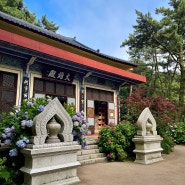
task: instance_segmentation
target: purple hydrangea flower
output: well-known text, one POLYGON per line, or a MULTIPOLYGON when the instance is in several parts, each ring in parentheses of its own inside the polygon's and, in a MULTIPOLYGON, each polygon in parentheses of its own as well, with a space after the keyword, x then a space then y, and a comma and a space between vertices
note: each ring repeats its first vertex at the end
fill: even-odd
POLYGON ((11 132, 11 128, 6 128, 4 132, 6 133, 6 134, 11 132))
POLYGON ((28 107, 32 107, 33 105, 33 103, 28 101, 27 104, 28 107))
POLYGON ((77 133, 74 129, 72 132, 73 136, 77 136, 77 133))
POLYGON ((4 139, 8 138, 6 137, 8 136, 4 133, 2 133, 1 137, 4 139))
POLYGON ((20 148, 25 148, 26 147, 26 143, 22 140, 20 140, 16 142, 16 145, 20 148))
POLYGON ((22 120, 21 122, 21 126, 24 126, 22 127, 26 126, 27 121, 26 120, 22 120))
POLYGON ((43 112, 45 107, 44 105, 40 105, 38 108, 39 113, 40 112, 43 112))
POLYGON ((10 132, 5 135, 10 138, 12 134, 11 132, 10 132))
POLYGON ((77 122, 78 120, 81 124, 82 122, 82 118, 81 117, 77 117, 77 122))
POLYGON ((73 125, 74 123, 74 126, 78 127, 76 126, 79 126, 79 122, 78 121, 74 121, 73 125))
POLYGON ((89 129, 87 132, 87 135, 91 135, 91 131, 89 129))
POLYGON ((86 123, 86 127, 89 128, 89 123, 86 123))
POLYGON ((9 156, 13 157, 18 155, 18 151, 15 147, 13 150, 12 148, 9 152, 9 156))
POLYGON ((81 117, 81 112, 77 112, 76 115, 79 117, 81 117))
POLYGON ((82 128, 80 128, 80 132, 83 133, 84 133, 84 129, 82 128))
POLYGON ((7 139, 5 140, 4 141, 5 146, 6 145, 10 145, 11 143, 11 139, 7 139))
POLYGON ((27 128, 28 127, 32 127, 33 125, 33 121, 31 120, 27 120, 26 123, 27 128))
POLYGON ((77 117, 78 119, 77 115, 75 115, 72 117, 72 121, 77 121, 77 117))
POLYGON ((87 125, 86 124, 82 124, 82 128, 85 129, 87 128, 87 125))
POLYGON ((15 132, 15 126, 13 126, 9 129, 11 129, 11 132, 15 132))

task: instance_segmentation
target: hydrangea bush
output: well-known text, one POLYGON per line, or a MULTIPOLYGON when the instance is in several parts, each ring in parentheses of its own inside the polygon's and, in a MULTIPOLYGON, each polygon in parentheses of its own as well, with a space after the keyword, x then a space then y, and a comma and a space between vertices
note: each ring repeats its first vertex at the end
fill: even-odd
POLYGON ((179 122, 177 123, 169 123, 168 126, 168 131, 167 129, 166 133, 173 138, 175 143, 180 144, 185 143, 185 122, 179 122))
POLYGON ((84 118, 84 114, 81 110, 81 112, 77 112, 72 118, 73 124, 73 129, 72 133, 74 137, 74 140, 79 142, 79 144, 83 147, 81 148, 85 148, 88 144, 88 142, 85 138, 86 135, 90 135, 91 133, 88 129, 89 125, 84 118))
MULTIPOLYGON (((10 149, 7 156, 6 155, 7 160, 5 163, 6 169, 10 174, 10 178, 5 180, 7 181, 6 184, 19 184, 23 181, 23 177, 19 170, 24 164, 24 158, 20 151, 21 149, 25 148, 29 141, 32 134, 32 130, 33 120, 35 116, 42 112, 47 104, 51 101, 51 97, 45 98, 36 98, 38 99, 33 98, 22 102, 21 107, 14 107, 11 113, 2 113, 0 123, 0 138, 3 143, 10 146, 10 149)), ((78 112, 74 116, 75 110, 74 105, 66 105, 65 107, 70 116, 74 115, 73 118, 73 124, 74 122, 73 131, 74 139, 80 143, 83 149, 87 144, 87 140, 86 142, 84 135, 89 134, 88 129, 88 125, 85 120, 83 112, 78 112)), ((4 184, 4 181, 1 182, 2 178, 0 180, 0 184, 4 184)), ((0 172, 0 178, 2 177, 0 172)))
POLYGON ((124 121, 117 125, 115 125, 112 123, 108 124, 110 125, 106 125, 100 130, 99 135, 99 144, 98 144, 100 152, 106 153, 108 161, 122 161, 128 157, 129 156, 133 155, 134 144, 132 141, 132 139, 136 133, 136 126, 126 121, 124 121))
POLYGON ((22 106, 20 107, 14 107, 10 113, 2 113, 0 123, 0 132, 1 140, 5 145, 9 145, 10 149, 8 154, 6 163, 5 163, 7 171, 11 174, 9 179, 5 179, 7 180, 6 184, 11 184, 15 183, 18 184, 22 181, 23 177, 19 170, 24 164, 24 160, 23 156, 20 152, 20 150, 26 147, 26 146, 29 142, 30 137, 32 134, 31 130, 33 123, 33 118, 38 114, 44 110, 44 108, 48 103, 51 99, 50 98, 44 99, 46 98, 39 98, 35 99, 33 98, 22 102, 22 106))

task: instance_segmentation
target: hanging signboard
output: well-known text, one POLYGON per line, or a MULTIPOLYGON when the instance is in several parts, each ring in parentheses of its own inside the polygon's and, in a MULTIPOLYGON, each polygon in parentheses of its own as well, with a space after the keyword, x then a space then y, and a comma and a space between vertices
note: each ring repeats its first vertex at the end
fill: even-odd
POLYGON ((60 81, 65 81, 71 83, 73 82, 74 77, 74 73, 70 71, 64 69, 51 67, 46 67, 45 69, 44 67, 43 73, 43 77, 46 78, 54 79, 60 81))
POLYGON ((28 99, 29 87, 29 78, 27 77, 23 77, 23 81, 22 90, 22 97, 23 95, 22 99, 24 100, 27 100, 28 99))

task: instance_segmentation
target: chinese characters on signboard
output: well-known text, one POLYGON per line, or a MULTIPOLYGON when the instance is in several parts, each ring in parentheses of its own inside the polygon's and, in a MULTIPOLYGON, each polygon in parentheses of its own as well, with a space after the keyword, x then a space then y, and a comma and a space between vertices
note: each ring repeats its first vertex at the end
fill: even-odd
POLYGON ((28 99, 29 87, 29 78, 27 77, 23 77, 23 81, 22 92, 23 100, 24 100, 28 99))
POLYGON ((44 69, 43 74, 43 76, 47 78, 59 80, 68 82, 72 82, 74 78, 74 73, 71 72, 63 69, 57 68, 59 69, 51 68, 46 68, 48 69, 44 69))

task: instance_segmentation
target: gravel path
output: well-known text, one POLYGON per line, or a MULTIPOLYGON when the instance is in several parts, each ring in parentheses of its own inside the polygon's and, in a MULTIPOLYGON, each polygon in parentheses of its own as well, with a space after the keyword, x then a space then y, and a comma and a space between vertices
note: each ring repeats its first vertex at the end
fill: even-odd
POLYGON ((174 147, 174 151, 168 155, 163 155, 163 161, 151 164, 146 165, 134 163, 129 161, 121 162, 99 163, 86 166, 80 166, 77 171, 79 179, 80 177, 81 182, 74 184, 76 185, 185 185, 185 145, 178 145, 174 147))

